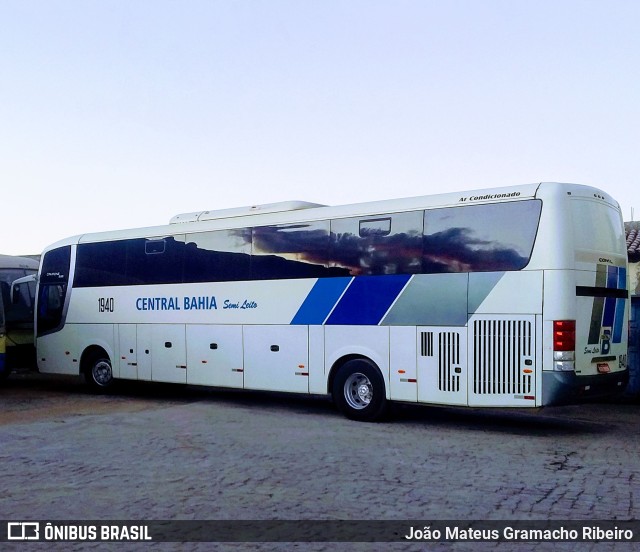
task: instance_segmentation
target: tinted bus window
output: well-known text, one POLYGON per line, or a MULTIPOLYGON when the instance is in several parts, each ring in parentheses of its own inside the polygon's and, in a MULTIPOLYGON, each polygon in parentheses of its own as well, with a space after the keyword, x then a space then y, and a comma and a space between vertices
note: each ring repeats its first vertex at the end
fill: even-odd
POLYGON ((70 262, 71 246, 66 246, 51 250, 44 255, 40 277, 40 281, 45 283, 52 282, 59 282, 61 281, 68 282, 70 266, 70 262))
POLYGON ((0 270, 0 281, 10 285, 14 281, 21 277, 36 273, 38 271, 34 269, 14 268, 4 268, 0 270))
POLYGON ((81 244, 77 247, 74 287, 92 287, 173 283, 181 283, 184 248, 184 243, 173 236, 163 238, 145 238, 81 244))
POLYGON ((254 228, 252 234, 252 260, 251 271, 252 279, 267 279, 308 278, 330 276, 332 272, 329 267, 329 221, 324 221, 260 227, 254 228))
POLYGON ((343 268, 349 275, 403 274, 421 273, 423 211, 407 212, 386 216, 349 218, 333 220, 331 224, 331 237, 332 241, 331 256, 334 265, 343 268))
POLYGON ((182 273, 184 250, 184 243, 179 235, 161 238, 144 238, 127 240, 126 247, 126 277, 128 285, 142 285, 178 283, 182 281, 182 273))
POLYGON ((541 208, 541 203, 538 199, 518 202, 466 206, 429 210, 425 212, 423 267, 425 273, 521 270, 528 264, 537 231, 541 208))
POLYGON ((127 262, 127 251, 126 246, 127 240, 79 244, 76 251, 76 265, 74 279, 74 287, 96 287, 114 285, 125 285, 129 283, 125 274, 127 262))
POLYGON ((39 288, 37 322, 37 335, 41 336, 60 327, 63 321, 64 305, 66 296, 70 265, 70 258, 71 246, 66 246, 46 252, 42 265, 39 288))
POLYGON ((196 283, 194 282, 237 281, 250 279, 251 230, 245 228, 237 229, 213 231, 187 235, 186 240, 184 268, 184 282, 196 283))

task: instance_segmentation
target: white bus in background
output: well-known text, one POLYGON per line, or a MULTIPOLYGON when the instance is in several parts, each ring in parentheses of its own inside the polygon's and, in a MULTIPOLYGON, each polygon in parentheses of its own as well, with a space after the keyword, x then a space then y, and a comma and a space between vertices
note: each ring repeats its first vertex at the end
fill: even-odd
MULTIPOLYGON (((4 363, 0 362, 0 378, 7 377, 13 368, 22 368, 31 367, 35 364, 34 323, 34 313, 33 308, 35 288, 35 278, 39 265, 37 260, 27 257, 4 255, 0 255, 0 307, 4 324, 4 331, 0 332, 0 341, 4 341, 6 350, 4 363), (32 279, 30 284, 16 287, 12 295, 12 283, 23 278, 32 279)), ((0 355, 2 352, 2 344, 0 344, 0 355)))
POLYGON ((39 261, 33 258, 29 257, 16 256, 0 254, 0 282, 4 282, 9 284, 19 278, 26 276, 35 274, 38 271, 39 261))
POLYGON ((353 419, 376 420, 383 416, 389 401, 446 405, 535 407, 617 394, 627 383, 627 261, 624 230, 619 205, 602 190, 579 185, 544 183, 506 188, 436 195, 332 207, 296 202, 178 215, 166 226, 81 235, 51 245, 42 256, 37 295, 37 354, 41 373, 84 374, 95 387, 107 387, 115 379, 144 380, 259 390, 331 395, 342 412, 353 419))

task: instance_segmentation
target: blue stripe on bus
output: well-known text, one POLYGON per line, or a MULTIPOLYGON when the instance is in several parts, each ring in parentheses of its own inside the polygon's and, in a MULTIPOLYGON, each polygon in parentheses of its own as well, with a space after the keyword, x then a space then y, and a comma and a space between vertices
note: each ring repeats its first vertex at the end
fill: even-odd
POLYGON ((368 276, 356 277, 351 284, 325 323, 332 325, 378 325, 412 276, 404 275, 368 276))
MULTIPOLYGON (((615 308, 616 304, 616 299, 608 296, 605 300, 604 312, 602 321, 602 325, 608 328, 612 328, 614 323, 615 308)), ((613 289, 617 288, 618 278, 618 272, 617 267, 608 265, 606 287, 608 289, 613 289)))
POLYGON ((323 324, 333 308, 353 278, 349 277, 338 277, 334 278, 320 278, 316 282, 303 303, 292 320, 290 324, 301 325, 318 325, 323 324))
MULTIPOLYGON (((621 343, 622 339, 622 333, 624 322, 624 318, 626 303, 626 299, 622 298, 616 298, 615 316, 615 320, 613 334, 613 343, 621 343)), ((620 267, 618 272, 617 287, 619 289, 626 289, 627 284, 626 279, 626 267, 620 267)))

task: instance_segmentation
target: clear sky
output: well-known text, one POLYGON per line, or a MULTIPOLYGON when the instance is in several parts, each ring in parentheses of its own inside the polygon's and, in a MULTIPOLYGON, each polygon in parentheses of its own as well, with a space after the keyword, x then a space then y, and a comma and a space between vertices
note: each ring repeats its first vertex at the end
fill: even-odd
POLYGON ((2 254, 36 254, 53 241, 87 232, 163 224, 177 213, 297 199, 335 204, 544 181, 576 182, 598 186, 616 196, 629 220, 632 206, 640 218, 640 0, 0 0, 0 165, 2 254))

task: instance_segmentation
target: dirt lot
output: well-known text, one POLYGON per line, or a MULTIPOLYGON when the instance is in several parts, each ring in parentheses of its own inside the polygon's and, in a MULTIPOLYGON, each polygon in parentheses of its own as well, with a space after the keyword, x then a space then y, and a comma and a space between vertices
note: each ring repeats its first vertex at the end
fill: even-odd
POLYGON ((13 373, 0 389, 2 404, 0 411, 0 425, 23 423, 64 418, 68 416, 100 415, 118 412, 137 412, 169 404, 171 393, 185 391, 167 386, 147 386, 135 384, 121 386, 112 393, 101 395, 92 392, 81 378, 44 375, 24 370, 13 373))
MULTIPOLYGON (((563 407, 536 411, 479 410, 427 407, 396 407, 388 423, 368 424, 345 420, 326 399, 267 393, 250 393, 147 383, 122 384, 108 395, 92 394, 79 378, 62 378, 22 372, 11 376, 0 392, 0 519, 41 520, 266 520, 426 520, 430 519, 491 520, 546 519, 571 520, 625 520, 640 519, 640 405, 621 402, 563 407)), ((361 543, 163 544, 157 550, 196 550, 407 550, 407 544, 366 545, 361 543)), ((452 547, 440 545, 437 550, 494 550, 494 543, 459 543, 452 547)), ((516 550, 574 550, 576 545, 519 545, 516 550)), ((634 550, 633 543, 592 545, 592 550, 634 550)), ((104 549, 137 550, 143 545, 104 545, 104 549)), ((33 545, 34 550, 52 550, 52 544, 33 545)), ((54 550, 69 550, 68 544, 53 545, 54 550)), ((97 543, 74 546, 96 550, 97 543)), ((10 550, 23 550, 17 543, 10 550)))

